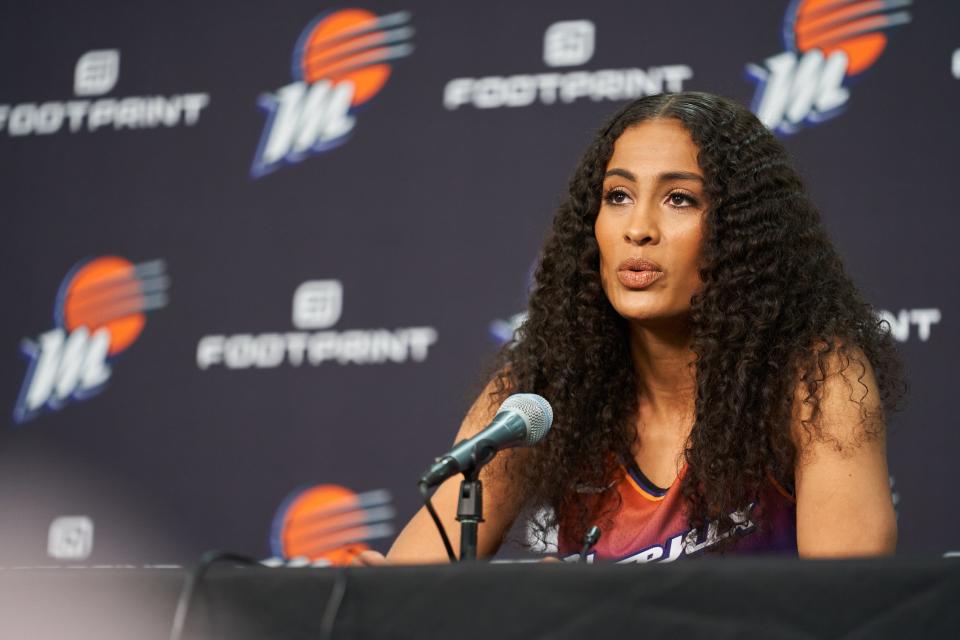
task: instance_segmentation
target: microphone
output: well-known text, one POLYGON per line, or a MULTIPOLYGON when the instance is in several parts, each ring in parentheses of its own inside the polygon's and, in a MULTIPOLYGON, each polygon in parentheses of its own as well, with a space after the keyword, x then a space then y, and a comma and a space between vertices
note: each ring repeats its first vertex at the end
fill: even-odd
POLYGON ((491 423, 477 434, 456 444, 452 450, 437 459, 421 477, 419 484, 430 488, 459 473, 474 471, 490 461, 499 450, 520 446, 530 446, 540 441, 551 427, 553 418, 552 406, 542 397, 536 394, 522 393, 509 396, 501 405, 491 423))
POLYGON ((584 537, 582 549, 580 553, 579 562, 583 563, 587 561, 587 555, 590 549, 597 544, 601 536, 601 530, 594 524, 586 533, 584 537))

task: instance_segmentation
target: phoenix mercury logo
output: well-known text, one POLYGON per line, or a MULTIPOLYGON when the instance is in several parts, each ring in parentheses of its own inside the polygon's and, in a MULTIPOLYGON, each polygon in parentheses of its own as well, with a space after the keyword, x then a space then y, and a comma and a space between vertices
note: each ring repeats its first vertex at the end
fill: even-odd
POLYGON ((302 33, 294 49, 292 64, 293 82, 270 94, 263 94, 258 101, 268 117, 251 170, 251 177, 259 178, 286 164, 296 163, 311 155, 325 152, 346 142, 355 125, 355 112, 372 99, 383 87, 392 73, 388 61, 408 56, 414 49, 408 41, 415 31, 409 25, 409 12, 398 12, 382 16, 360 9, 345 9, 319 15, 302 33))
POLYGON ((765 59, 764 65, 748 64, 746 70, 749 78, 758 84, 751 108, 761 121, 773 131, 784 134, 795 133, 806 123, 819 123, 839 115, 843 110, 849 98, 848 84, 852 78, 872 67, 887 45, 887 37, 882 31, 911 22, 910 13, 904 9, 910 6, 912 0, 792 0, 784 19, 783 34, 786 51, 765 59))
POLYGON ((45 409, 60 410, 69 400, 83 400, 101 391, 111 376, 113 361, 137 340, 146 325, 146 313, 167 305, 169 280, 165 274, 165 264, 160 260, 136 264, 117 256, 104 256, 80 262, 68 273, 60 287, 54 307, 54 328, 40 335, 36 340, 23 339, 20 350, 30 362, 13 416, 15 423, 22 423, 35 417, 45 409))
POLYGON ((266 564, 275 565, 300 561, 317 565, 347 565, 355 555, 369 548, 367 542, 392 536, 394 532, 392 521, 396 514, 390 493, 381 489, 358 494, 348 488, 331 484, 321 484, 298 489, 285 499, 275 514, 271 527, 270 542, 273 557, 266 564))

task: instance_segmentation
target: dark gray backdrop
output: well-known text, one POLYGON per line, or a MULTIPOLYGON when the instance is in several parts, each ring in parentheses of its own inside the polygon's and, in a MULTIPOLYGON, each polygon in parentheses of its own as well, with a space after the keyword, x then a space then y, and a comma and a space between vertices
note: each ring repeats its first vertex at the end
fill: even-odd
MULTIPOLYGON (((750 105, 757 89, 746 68, 791 49, 784 37, 799 7, 785 0, 729 4, 694 0, 654 3, 382 3, 355 5, 381 17, 407 11, 412 52, 387 62, 393 70, 383 89, 353 114, 354 130, 345 143, 254 179, 250 169, 268 118, 257 99, 293 82, 290 62, 301 33, 320 15, 352 6, 307 2, 114 3, 22 3, 8 8, 0 27, 0 161, 4 211, 0 392, 7 417, 0 436, 0 555, 5 563, 48 562, 48 530, 56 517, 86 515, 96 526, 91 562, 179 562, 214 546, 266 557, 271 520, 282 501, 298 487, 331 482, 359 491, 390 489, 402 523, 418 507, 414 480, 430 458, 447 447, 497 345, 490 324, 521 312, 532 264, 577 159, 599 124, 625 101, 589 98, 502 108, 444 107, 444 88, 452 79, 686 66, 693 72, 681 88, 717 92, 750 105), (13 414, 29 368, 20 344, 53 329, 57 291, 72 266, 108 254, 139 264, 163 259, 170 282, 166 306, 147 312, 143 334, 111 364, 111 377, 101 392, 17 424, 13 414), (257 368, 197 367, 198 344, 203 336, 292 332, 291 298, 301 282, 338 279, 343 287, 342 315, 330 331, 431 327, 438 335, 422 361, 257 368), (194 123, 118 129, 113 125, 14 136, 11 116, 18 105, 88 100, 207 94, 194 123), (594 24, 594 52, 581 63, 551 68, 544 60, 544 33, 551 24, 584 20, 594 24), (119 51, 117 83, 101 96, 76 96, 75 68, 83 53, 119 51)), ((882 30, 887 46, 869 69, 843 82, 848 97, 841 114, 784 136, 852 276, 872 303, 897 317, 911 388, 909 407, 892 420, 889 449, 903 553, 940 554, 960 545, 953 477, 958 438, 949 388, 958 335, 951 322, 957 303, 955 190, 960 7, 953 2, 921 1, 902 8, 909 20, 882 30)), ((20 107, 16 126, 30 131, 32 107, 20 107)))

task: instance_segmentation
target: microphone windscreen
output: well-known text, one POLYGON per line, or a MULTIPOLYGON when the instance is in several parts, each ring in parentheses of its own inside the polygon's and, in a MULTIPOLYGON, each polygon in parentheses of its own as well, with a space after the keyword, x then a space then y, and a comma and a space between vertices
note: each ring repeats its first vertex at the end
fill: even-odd
POLYGON ((530 446, 540 441, 551 427, 553 419, 553 411, 548 401, 539 395, 530 393, 520 393, 509 396, 501 405, 498 412, 509 411, 515 412, 521 416, 527 426, 526 440, 525 445, 530 446))

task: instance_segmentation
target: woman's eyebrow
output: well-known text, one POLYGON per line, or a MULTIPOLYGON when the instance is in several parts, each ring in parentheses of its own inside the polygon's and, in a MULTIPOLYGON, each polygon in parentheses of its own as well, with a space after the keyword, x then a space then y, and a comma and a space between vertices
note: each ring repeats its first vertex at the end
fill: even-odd
MULTIPOLYGON (((659 174, 656 178, 656 182, 666 182, 674 180, 695 180, 703 183, 705 179, 700 175, 695 173, 682 171, 671 171, 659 174)), ((633 182, 637 182, 637 178, 635 174, 628 170, 620 168, 614 168, 609 170, 605 174, 605 178, 616 176, 622 177, 633 182)))
POLYGON ((675 180, 695 180, 703 183, 704 179, 701 175, 690 172, 677 171, 673 172, 666 172, 659 175, 657 179, 660 182, 665 182, 675 180))
POLYGON ((637 182, 636 176, 631 172, 625 169, 618 168, 614 168, 609 170, 605 173, 605 178, 615 176, 619 176, 627 179, 633 182, 637 182))

